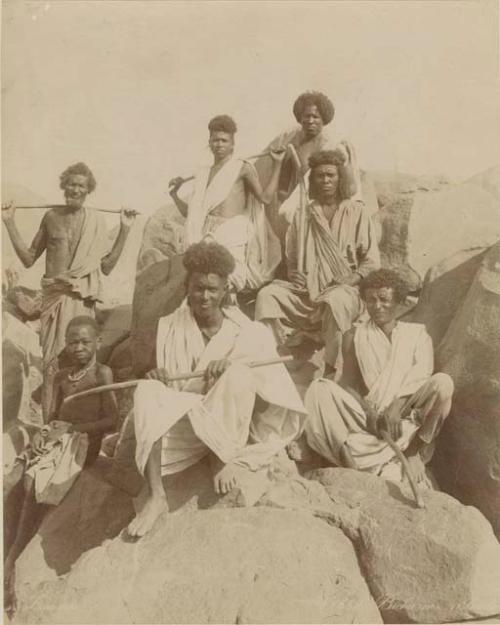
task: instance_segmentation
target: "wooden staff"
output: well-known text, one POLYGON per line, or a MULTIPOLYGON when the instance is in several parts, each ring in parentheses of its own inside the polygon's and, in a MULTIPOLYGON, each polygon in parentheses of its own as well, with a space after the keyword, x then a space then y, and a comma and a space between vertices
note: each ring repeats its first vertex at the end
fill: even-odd
POLYGON ((296 168, 299 181, 299 188, 300 198, 299 211, 298 244, 298 271, 305 274, 305 253, 306 207, 306 200, 307 196, 304 179, 302 172, 302 165, 295 148, 292 144, 289 144, 289 148, 296 168))
MULTIPOLYGON (((29 205, 15 206, 16 210, 19 209, 23 210, 38 209, 66 208, 68 206, 64 204, 46 204, 42 205, 29 205)), ((120 214, 122 209, 113 209, 99 208, 87 207, 97 211, 116 214, 120 214)), ((138 211, 131 209, 125 209, 129 212, 134 212, 132 213, 136 216, 141 214, 138 211)), ((6 207, 2 207, 2 210, 5 210, 9 207, 5 206, 6 207)))
POLYGON ((410 466, 406 457, 401 450, 396 442, 395 442, 387 431, 381 429, 381 434, 383 439, 392 449, 401 463, 403 467, 409 482, 418 508, 425 508, 425 504, 421 495, 418 489, 418 487, 410 466))
MULTIPOLYGON (((241 160, 249 160, 259 158, 265 156, 271 156, 271 151, 266 151, 261 153, 246 157, 241 160)), ((183 184, 194 179, 195 177, 196 176, 192 175, 185 178, 182 178, 182 184, 183 184)), ((173 186, 171 182, 168 186, 173 186)), ((286 150, 285 146, 282 150, 286 150)))
MULTIPOLYGON (((143 380, 139 379, 132 380, 104 385, 76 393, 68 396, 63 401, 63 405, 71 400, 104 392, 119 390, 136 387, 143 380)), ((293 356, 278 357, 259 361, 255 361, 247 363, 241 362, 251 368, 259 367, 287 362, 293 360, 293 356)), ((206 370, 183 373, 169 376, 169 381, 176 381, 200 378, 205 375, 206 370)))

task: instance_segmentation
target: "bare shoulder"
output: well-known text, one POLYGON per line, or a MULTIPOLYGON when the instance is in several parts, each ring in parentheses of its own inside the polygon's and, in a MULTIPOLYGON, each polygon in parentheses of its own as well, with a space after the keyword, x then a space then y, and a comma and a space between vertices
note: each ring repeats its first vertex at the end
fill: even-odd
POLYGON ((96 379, 99 385, 107 384, 113 382, 113 373, 110 367, 100 363, 96 363, 96 379))

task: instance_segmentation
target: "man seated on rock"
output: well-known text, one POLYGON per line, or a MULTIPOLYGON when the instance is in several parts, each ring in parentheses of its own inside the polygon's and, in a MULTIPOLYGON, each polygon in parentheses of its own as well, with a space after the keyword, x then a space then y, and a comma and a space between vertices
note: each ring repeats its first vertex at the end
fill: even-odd
POLYGON ((405 453, 417 481, 422 482, 426 479, 425 466, 433 452, 435 440, 450 410, 454 383, 445 373, 433 373, 433 348, 431 339, 423 324, 398 321, 396 317, 398 307, 407 297, 406 287, 396 273, 390 270, 380 269, 369 274, 360 282, 360 294, 366 305, 369 319, 347 332, 343 339, 344 366, 339 384, 325 377, 313 381, 306 394, 305 403, 310 417, 305 430, 308 443, 314 450, 335 465, 367 471, 387 477, 394 473, 394 452, 382 438, 380 433, 383 428, 405 453))
POLYGON ((235 260, 226 248, 214 242, 201 242, 190 247, 183 258, 187 273, 187 298, 175 312, 159 320, 156 351, 157 368, 149 372, 147 380, 140 383, 135 392, 133 414, 136 442, 136 465, 146 479, 144 491, 145 505, 129 526, 129 535, 138 537, 149 531, 159 516, 168 508, 161 475, 177 473, 193 465, 211 452, 213 461, 215 491, 223 495, 238 485, 239 478, 245 470, 256 471, 269 465, 272 457, 300 433, 305 411, 296 389, 283 364, 249 368, 248 363, 277 357, 272 334, 263 325, 249 320, 238 308, 225 304, 228 288, 228 277, 234 269, 235 260), (200 377, 189 379, 189 373, 200 371, 200 377), (260 410, 262 402, 270 404, 264 411, 260 410))
POLYGON ((371 271, 379 267, 379 251, 371 218, 363 203, 342 198, 340 177, 342 170, 343 156, 336 151, 319 151, 310 158, 310 198, 302 228, 300 210, 296 213, 287 234, 286 252, 288 269, 288 282, 277 280, 261 289, 257 296, 255 317, 271 327, 278 342, 296 346, 305 336, 325 344, 325 373, 330 373, 335 370, 342 337, 363 310, 358 290, 358 282, 371 271), (298 265, 303 248, 304 268, 298 265))
POLYGON ((96 354, 100 341, 96 321, 90 316, 77 316, 70 321, 66 330, 66 353, 71 366, 58 371, 53 379, 52 406, 48 423, 35 433, 29 446, 19 457, 13 471, 24 480, 25 497, 16 530, 16 535, 5 562, 6 600, 12 610, 15 606, 14 583, 14 571, 15 561, 30 539, 45 508, 39 504, 58 505, 68 492, 84 466, 93 463, 98 456, 103 435, 115 426, 118 416, 117 404, 113 392, 104 392, 63 403, 64 398, 73 394, 113 382, 112 370, 96 361, 96 354))

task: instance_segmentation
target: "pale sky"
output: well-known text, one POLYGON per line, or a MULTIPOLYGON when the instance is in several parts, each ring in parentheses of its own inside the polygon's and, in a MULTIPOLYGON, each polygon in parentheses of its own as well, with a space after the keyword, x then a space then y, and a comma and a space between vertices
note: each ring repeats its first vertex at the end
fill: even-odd
POLYGON ((67 165, 83 159, 94 171, 99 184, 91 203, 97 206, 132 206, 147 213, 165 203, 168 178, 192 172, 203 156, 207 138, 207 123, 214 114, 229 113, 238 123, 237 143, 241 154, 256 153, 280 131, 295 124, 291 110, 296 95, 313 88, 327 93, 336 105, 335 132, 355 143, 362 168, 396 170, 412 173, 441 173, 459 181, 500 162, 500 105, 498 79, 498 5, 495 1, 397 2, 249 2, 59 1, 30 2, 3 0, 2 74, 3 181, 22 185, 50 201, 59 201, 58 176, 67 165))

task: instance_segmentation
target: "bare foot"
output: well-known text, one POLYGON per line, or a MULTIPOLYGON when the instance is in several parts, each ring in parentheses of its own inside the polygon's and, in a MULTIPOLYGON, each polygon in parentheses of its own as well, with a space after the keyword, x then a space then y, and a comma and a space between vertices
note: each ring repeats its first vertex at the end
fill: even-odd
POLYGON ((211 460, 213 475, 214 489, 217 494, 224 495, 228 493, 238 485, 238 481, 239 467, 231 463, 225 464, 218 458, 212 455, 211 460))
POLYGON ((418 451, 416 454, 412 454, 407 457, 408 462, 413 475, 417 484, 427 482, 427 477, 424 464, 418 451))
POLYGON ((162 513, 168 510, 168 508, 165 496, 150 496, 142 509, 128 526, 128 532, 131 537, 141 537, 151 530, 156 521, 162 513))

